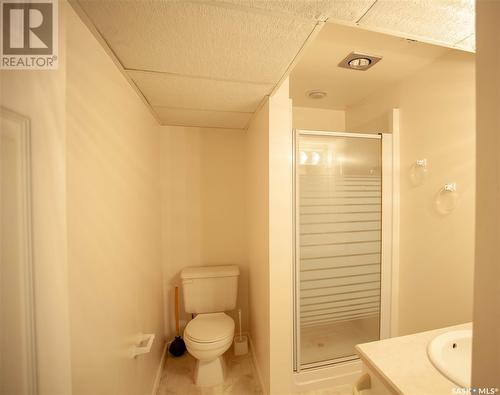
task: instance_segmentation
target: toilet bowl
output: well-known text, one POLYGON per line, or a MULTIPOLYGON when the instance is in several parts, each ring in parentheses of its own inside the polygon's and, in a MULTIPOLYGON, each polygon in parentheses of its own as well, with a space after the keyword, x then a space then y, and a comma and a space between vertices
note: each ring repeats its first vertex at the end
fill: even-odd
POLYGON ((184 339, 188 352, 196 359, 195 380, 196 385, 201 386, 212 386, 224 382, 225 368, 223 353, 228 350, 232 343, 234 335, 234 322, 232 318, 222 312, 217 313, 207 313, 199 314, 192 320, 187 325, 184 331, 184 339))
POLYGON ((188 323, 184 332, 184 340, 188 351, 196 360, 196 367, 194 381, 197 386, 215 386, 224 382, 225 372, 225 366, 223 354, 231 346, 234 335, 234 320, 223 312, 235 310, 237 298, 239 270, 237 265, 220 265, 216 266, 186 267, 181 272, 182 285, 185 313, 196 314, 195 318, 188 323))

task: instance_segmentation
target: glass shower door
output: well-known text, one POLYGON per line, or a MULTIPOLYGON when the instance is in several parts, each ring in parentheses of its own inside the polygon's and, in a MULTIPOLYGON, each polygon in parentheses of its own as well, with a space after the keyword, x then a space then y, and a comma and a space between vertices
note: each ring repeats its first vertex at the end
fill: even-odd
POLYGON ((301 131, 296 136, 296 219, 297 292, 299 351, 301 368, 356 359, 354 345, 380 339, 381 252, 382 178, 381 135, 367 135, 301 131))

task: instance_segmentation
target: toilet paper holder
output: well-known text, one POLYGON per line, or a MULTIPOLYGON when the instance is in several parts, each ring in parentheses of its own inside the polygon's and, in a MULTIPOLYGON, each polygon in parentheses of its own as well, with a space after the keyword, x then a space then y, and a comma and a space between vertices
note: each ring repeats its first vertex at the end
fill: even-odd
POLYGON ((145 354, 150 352, 152 347, 153 341, 154 343, 155 334, 140 334, 137 339, 137 342, 132 351, 132 358, 136 358, 139 355, 145 354))

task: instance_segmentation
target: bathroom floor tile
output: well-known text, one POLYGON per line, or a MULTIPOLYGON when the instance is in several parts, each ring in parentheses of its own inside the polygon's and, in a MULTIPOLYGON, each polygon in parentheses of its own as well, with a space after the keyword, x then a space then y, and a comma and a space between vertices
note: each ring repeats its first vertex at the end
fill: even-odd
POLYGON ((231 347, 225 354, 227 369, 225 382, 219 386, 202 388, 195 386, 193 379, 195 366, 195 359, 187 352, 181 357, 173 357, 168 354, 159 389, 158 395, 255 395, 262 394, 250 353, 243 356, 235 356, 231 347))

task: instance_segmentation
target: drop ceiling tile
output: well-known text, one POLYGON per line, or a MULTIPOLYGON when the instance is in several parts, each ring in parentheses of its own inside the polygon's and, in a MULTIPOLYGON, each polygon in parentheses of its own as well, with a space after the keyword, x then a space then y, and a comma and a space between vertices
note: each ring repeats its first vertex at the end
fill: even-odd
POLYGON ((412 38, 421 38, 447 44, 453 45, 474 33, 474 0, 406 0, 402 1, 386 0, 379 0, 374 5, 360 21, 359 26, 374 27, 387 31, 402 33, 412 38))
POLYGON ((253 112, 266 95, 270 93, 273 88, 273 84, 262 84, 244 83, 187 77, 169 74, 134 71, 127 72, 152 106, 157 106, 177 108, 186 108, 206 110, 234 111, 239 112, 253 112))
POLYGON ((215 0, 215 2, 232 5, 274 12, 280 12, 292 14, 306 18, 320 20, 328 18, 349 22, 357 22, 375 2, 377 0, 271 0, 215 0))
POLYGON ((163 125, 191 126, 198 127, 228 128, 235 129, 244 129, 247 125, 253 113, 237 112, 207 111, 187 109, 175 109, 164 107, 152 107, 159 117, 163 125))
POLYGON ((80 5, 90 18, 126 69, 141 69, 222 79, 276 83, 281 77, 315 26, 316 21, 287 14, 278 14, 246 12, 238 7, 220 7, 200 2, 188 2, 160 0, 133 0, 111 1, 79 0, 80 5))
MULTIPOLYGON (((275 0, 271 1, 267 0, 215 0, 215 2, 224 4, 250 8, 251 9, 292 14, 306 18, 319 20, 323 20, 332 10, 336 5, 337 1, 327 0, 275 0)), ((372 2, 376 0, 369 0, 372 2)))
POLYGON ((350 22, 355 23, 366 13, 376 0, 333 0, 334 6, 328 15, 329 20, 338 20, 346 22, 350 22))

